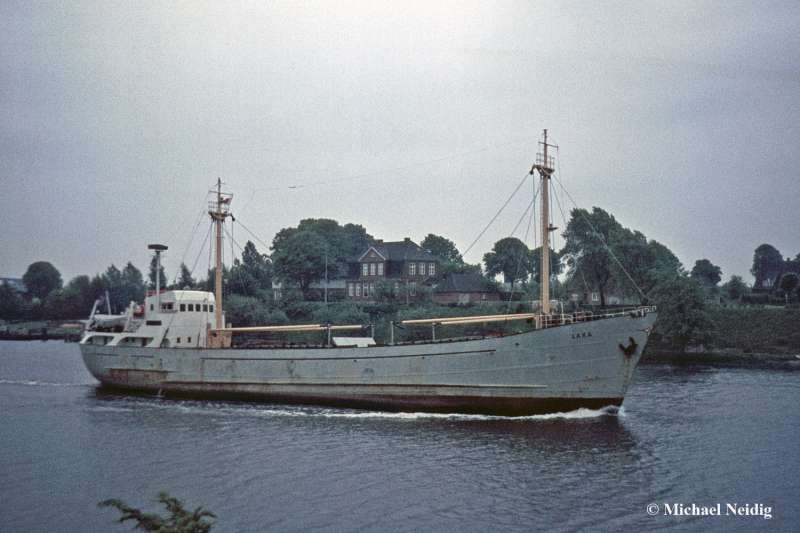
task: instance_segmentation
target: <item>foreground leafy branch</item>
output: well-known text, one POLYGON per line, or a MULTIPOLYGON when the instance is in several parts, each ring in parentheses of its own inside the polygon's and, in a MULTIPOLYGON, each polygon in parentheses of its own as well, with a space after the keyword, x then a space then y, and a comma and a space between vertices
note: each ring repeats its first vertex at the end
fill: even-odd
POLYGON ((191 512, 185 509, 183 502, 171 496, 166 492, 159 492, 158 501, 163 504, 169 513, 167 518, 154 513, 146 513, 130 506, 118 499, 110 499, 99 502, 98 507, 113 507, 120 511, 121 515, 117 522, 122 523, 133 519, 136 523, 135 529, 152 532, 163 533, 208 533, 214 525, 215 514, 200 507, 191 512))

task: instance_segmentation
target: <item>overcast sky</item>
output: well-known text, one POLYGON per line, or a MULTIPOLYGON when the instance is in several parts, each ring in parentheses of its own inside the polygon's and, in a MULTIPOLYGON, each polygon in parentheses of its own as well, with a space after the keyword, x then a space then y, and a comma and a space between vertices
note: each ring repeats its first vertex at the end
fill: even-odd
MULTIPOLYGON (((800 4, 796 2, 430 2, 96 2, 4 2, 0 3, 0 214, 0 276, 20 277, 33 260, 50 260, 66 279, 132 261, 144 270, 149 260, 146 244, 159 241, 171 247, 164 260, 171 278, 182 258, 204 272, 209 258, 198 251, 208 226, 204 219, 195 231, 207 190, 220 176, 234 195, 233 211, 240 221, 268 244, 277 230, 313 216, 361 224, 376 238, 421 240, 429 231, 446 236, 465 250, 531 167, 543 127, 559 145, 560 179, 580 207, 601 206, 623 223, 669 246, 689 269, 701 257, 721 266, 724 278, 740 274, 748 281, 754 247, 768 241, 789 257, 800 253, 800 149, 800 4)), ((510 235, 533 191, 529 184, 465 258, 477 263, 495 240, 510 235)), ((249 237, 236 226, 233 237, 242 244, 249 237)), ((564 227, 557 209, 555 225, 564 227)))

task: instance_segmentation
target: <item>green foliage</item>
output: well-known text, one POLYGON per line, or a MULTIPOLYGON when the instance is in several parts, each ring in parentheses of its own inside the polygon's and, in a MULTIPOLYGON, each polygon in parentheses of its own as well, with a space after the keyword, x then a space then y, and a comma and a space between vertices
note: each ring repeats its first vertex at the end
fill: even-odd
POLYGON ((682 274, 683 268, 676 256, 664 245, 654 240, 648 241, 645 235, 640 232, 623 227, 614 217, 602 209, 594 207, 591 213, 581 209, 573 209, 564 236, 566 243, 561 253, 570 269, 570 279, 578 275, 600 293, 601 306, 605 306, 606 292, 613 288, 623 294, 640 296, 637 287, 646 295, 665 277, 674 277, 682 274), (635 285, 628 278, 629 274, 635 285))
POLYGON ((722 287, 723 293, 730 301, 741 301, 744 296, 748 294, 750 289, 740 276, 734 274, 722 287))
POLYGON ((774 246, 765 243, 758 246, 754 252, 753 263, 750 271, 757 281, 761 280, 771 272, 782 268, 783 264, 783 258, 780 252, 774 246))
POLYGON ((121 312, 128 306, 131 301, 142 302, 145 295, 145 286, 142 273, 129 261, 121 272, 113 263, 101 277, 92 280, 94 298, 99 297, 105 289, 108 291, 112 309, 117 312, 121 312), (103 289, 98 293, 96 292, 98 288, 103 289))
POLYGON ((169 515, 163 516, 153 513, 146 513, 136 508, 130 506, 118 499, 110 499, 99 502, 98 507, 111 507, 116 509, 122 514, 116 522, 123 523, 130 520, 136 522, 135 529, 152 532, 165 533, 206 533, 210 531, 214 524, 215 515, 199 506, 193 511, 186 510, 183 502, 171 496, 165 492, 160 492, 158 496, 159 503, 163 504, 169 515))
POLYGON ((659 316, 653 335, 653 342, 669 345, 671 348, 683 351, 690 345, 698 345, 706 343, 712 338, 713 326, 706 313, 705 298, 703 288, 695 279, 682 275, 664 274, 647 296, 658 306, 659 316))
POLYGON ((256 297, 231 294, 224 301, 224 307, 226 315, 226 322, 230 322, 236 327, 240 327, 266 325, 280 325, 288 323, 288 318, 285 312, 269 305, 269 303, 256 297))
POLYGON ((797 275, 793 273, 785 273, 780 279, 779 283, 779 287, 783 292, 786 302, 788 303, 791 297, 793 292, 797 289, 800 282, 797 275))
POLYGON ((431 233, 424 238, 420 245, 425 250, 432 254, 439 259, 438 277, 441 278, 453 273, 481 273, 480 265, 473 265, 465 263, 461 254, 456 247, 454 242, 442 236, 436 235, 431 233))
POLYGON ((697 260, 691 272, 691 277, 697 280, 706 287, 714 287, 722 280, 722 272, 720 267, 712 263, 707 259, 697 260))
POLYGON ((300 231, 293 233, 280 244, 274 251, 272 256, 276 276, 283 281, 297 284, 305 295, 311 283, 321 280, 325 273, 325 254, 329 255, 328 267, 331 268, 331 261, 332 253, 324 239, 314 232, 310 231, 300 231))
POLYGON ((241 260, 235 260, 229 274, 230 281, 229 288, 232 292, 243 295, 258 295, 265 299, 270 292, 271 294, 273 266, 267 255, 259 252, 251 241, 247 241, 243 251, 241 260))
MULTIPOLYGON (((541 283, 541 269, 542 247, 539 247, 531 251, 531 267, 534 281, 538 284, 541 283)), ((549 254, 550 276, 552 282, 555 277, 561 274, 563 267, 560 255, 550 247, 549 254)))
POLYGON ((60 289, 62 285, 61 273, 50 263, 45 261, 38 261, 29 265, 22 279, 31 295, 43 301, 52 291, 60 289))
POLYGON ((192 276, 190 271, 183 261, 180 265, 180 271, 178 279, 175 285, 175 288, 180 289, 194 289, 197 284, 196 280, 192 276))
POLYGON ((348 302, 342 302, 340 303, 318 306, 312 310, 311 323, 340 325, 349 324, 353 325, 357 324, 361 324, 365 325, 370 323, 370 316, 362 310, 361 306, 348 302))
POLYGON ((158 270, 158 274, 156 273, 157 263, 157 257, 154 253, 150 263, 148 279, 149 279, 149 288, 154 291, 156 287, 157 274, 159 279, 159 285, 161 289, 166 289, 168 285, 167 280, 163 265, 162 264, 158 270))
POLYGON ((314 282, 324 276, 324 257, 327 253, 329 279, 334 279, 347 277, 350 259, 366 250, 374 241, 362 226, 348 223, 342 226, 335 220, 327 219, 303 219, 296 228, 283 228, 274 237, 272 245, 275 274, 282 279, 292 281, 310 276, 314 282), (297 264, 302 260, 291 258, 294 253, 317 257, 322 264, 323 274, 317 275, 315 266, 310 266, 307 274, 301 274, 297 264), (298 233, 307 235, 299 241, 294 239, 298 233), (290 264, 289 270, 291 277, 287 277, 286 263, 290 264), (304 245, 298 249, 300 242, 304 245), (307 236, 312 234, 316 239, 307 236), (279 258, 282 264, 279 269, 279 258))
POLYGON ((19 294, 5 282, 1 282, 0 285, 0 319, 9 320, 20 319, 23 315, 23 301, 19 294))
POLYGON ((506 283, 512 284, 516 281, 526 279, 533 269, 531 253, 529 249, 521 240, 514 237, 507 237, 496 242, 493 247, 492 251, 485 254, 483 259, 486 267, 487 275, 492 276, 502 273, 506 283))
POLYGON ((713 325, 714 334, 712 343, 715 348, 741 350, 747 353, 800 353, 800 329, 796 328, 800 320, 800 309, 751 307, 715 307, 707 310, 708 317, 713 325))

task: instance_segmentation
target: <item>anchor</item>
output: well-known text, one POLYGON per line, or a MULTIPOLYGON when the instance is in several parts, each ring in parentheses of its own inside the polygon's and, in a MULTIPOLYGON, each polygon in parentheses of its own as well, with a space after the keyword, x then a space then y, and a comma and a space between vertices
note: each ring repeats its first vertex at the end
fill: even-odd
POLYGON ((638 345, 632 337, 629 337, 629 344, 627 347, 620 343, 618 346, 625 356, 629 357, 633 356, 636 352, 638 345))

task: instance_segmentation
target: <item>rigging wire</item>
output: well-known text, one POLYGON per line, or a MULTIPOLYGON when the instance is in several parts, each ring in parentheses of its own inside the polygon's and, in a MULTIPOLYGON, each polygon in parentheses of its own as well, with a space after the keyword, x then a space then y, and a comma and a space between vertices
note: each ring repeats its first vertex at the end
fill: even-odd
MULTIPOLYGON (((620 261, 613 252, 603 236, 594 226, 578 207, 575 201, 563 185, 559 179, 558 181, 559 185, 578 211, 583 219, 589 226, 594 234, 599 237, 599 239, 610 255, 618 265, 639 293, 643 301, 647 299, 642 290, 628 272, 620 261)), ((559 166, 559 176, 560 174, 560 156, 557 163, 559 166)), ((558 147, 556 147, 557 152, 558 154, 558 147)))
POLYGON ((234 220, 246 231, 255 239, 268 250, 270 249, 270 245, 267 244, 263 241, 243 224, 240 220, 234 220))
POLYGON ((462 256, 466 255, 474 246, 489 228, 496 220, 505 208, 510 202, 525 182, 528 176, 528 172, 526 174, 511 194, 498 211, 490 221, 478 235, 475 239, 466 249, 462 254, 462 256))
MULTIPOLYGON (((206 232, 206 236, 197 255, 190 271, 190 275, 193 275, 196 267, 199 261, 201 255, 206 245, 209 241, 213 226, 213 222, 210 222, 208 231, 206 232)), ((210 247, 209 250, 210 253, 210 247)))
MULTIPOLYGON (((241 272, 241 269, 235 268, 232 262, 236 260, 232 260, 231 274, 235 270, 239 283, 244 291, 245 295, 250 295, 251 293, 246 284, 241 272)), ((230 233, 223 227, 224 232, 230 238, 231 244, 231 257, 235 257, 234 244, 243 254, 244 250, 233 237, 233 225, 231 225, 231 229, 230 233)))
POLYGON ((173 279, 173 284, 177 283, 177 279, 180 274, 180 264, 184 264, 185 259, 193 243, 197 230, 199 226, 202 221, 204 215, 206 214, 205 209, 201 209, 199 215, 195 224, 190 234, 190 238, 188 243, 181 257, 181 260, 176 273, 173 279))
MULTIPOLYGON (((520 255, 515 271, 514 279, 512 279, 511 288, 507 305, 507 310, 510 311, 511 303, 514 293, 515 289, 515 285, 514 283, 519 272, 523 258, 524 258, 525 249, 524 248, 520 250, 520 255)), ((533 211, 531 211, 531 215, 528 221, 528 223, 523 240, 523 244, 526 242, 533 222, 533 211)), ((535 195, 533 201, 532 203, 535 203, 535 195)), ((527 208, 526 211, 527 214, 527 208)), ((512 234, 513 237, 513 231, 512 234)))

